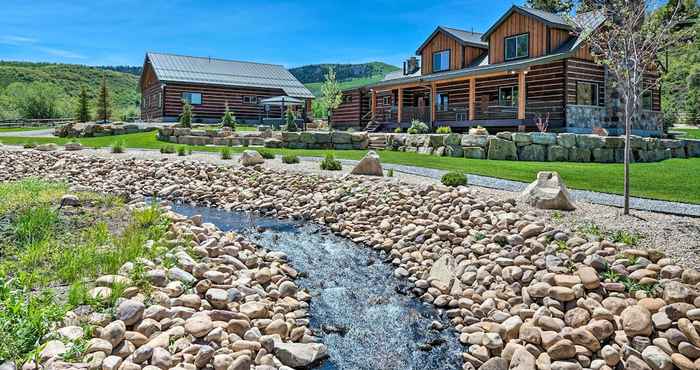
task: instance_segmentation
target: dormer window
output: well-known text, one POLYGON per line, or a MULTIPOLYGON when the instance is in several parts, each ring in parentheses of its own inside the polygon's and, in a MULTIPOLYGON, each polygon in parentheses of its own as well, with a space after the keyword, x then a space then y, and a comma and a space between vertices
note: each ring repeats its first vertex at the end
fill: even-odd
POLYGON ((450 66, 450 49, 442 51, 436 52, 433 53, 433 72, 439 72, 449 70, 450 66))
POLYGON ((511 60, 516 59, 525 58, 529 56, 529 34, 522 34, 505 38, 505 60, 511 60))

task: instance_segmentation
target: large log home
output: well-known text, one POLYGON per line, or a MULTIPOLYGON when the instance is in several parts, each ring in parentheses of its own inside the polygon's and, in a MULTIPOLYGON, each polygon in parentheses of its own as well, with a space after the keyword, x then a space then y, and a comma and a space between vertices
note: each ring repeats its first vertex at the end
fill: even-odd
MULTIPOLYGON (((373 130, 389 131, 399 127, 406 128, 416 118, 435 127, 448 126, 460 131, 478 125, 496 130, 515 130, 521 126, 534 131, 537 120, 548 121, 551 131, 586 133, 601 126, 613 134, 620 134, 623 128, 618 93, 613 89, 605 67, 595 63, 584 35, 594 32, 603 22, 602 14, 595 12, 580 14, 572 19, 530 8, 513 6, 483 34, 439 26, 416 51, 416 56, 404 63, 403 70, 389 74, 380 82, 360 88, 345 91, 343 102, 333 115, 333 127, 358 126, 373 130)), ((661 134, 660 97, 658 89, 643 97, 644 114, 635 125, 635 134, 656 135, 661 134)), ((649 73, 649 82, 659 77, 657 73, 649 73)))
POLYGON ((145 57, 140 83, 142 97, 141 108, 141 119, 149 121, 173 122, 177 120, 181 114, 184 100, 191 104, 195 122, 220 122, 227 104, 239 122, 259 123, 266 117, 281 117, 281 106, 262 106, 259 101, 269 97, 286 96, 301 99, 306 103, 301 107, 302 118, 306 118, 307 112, 311 112, 312 93, 287 70, 283 66, 249 62, 232 61, 205 57, 197 57, 148 52, 145 57))

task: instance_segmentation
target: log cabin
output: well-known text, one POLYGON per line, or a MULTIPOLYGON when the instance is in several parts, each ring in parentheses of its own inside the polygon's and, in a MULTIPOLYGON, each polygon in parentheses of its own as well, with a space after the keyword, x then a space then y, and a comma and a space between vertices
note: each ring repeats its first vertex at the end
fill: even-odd
POLYGON ((139 82, 142 96, 141 107, 141 119, 145 121, 173 122, 178 120, 185 101, 191 104, 194 122, 209 123, 219 123, 227 106, 236 117, 237 121, 251 124, 260 123, 267 118, 276 118, 281 116, 281 106, 265 106, 260 103, 263 99, 280 96, 287 96, 301 100, 305 103, 297 108, 304 120, 311 111, 312 93, 286 69, 280 65, 235 61, 204 57, 198 57, 148 52, 145 57, 142 74, 139 82))
MULTIPOLYGON (((611 134, 620 134, 624 131, 620 100, 603 65, 596 63, 585 37, 605 23, 600 12, 583 13, 570 18, 522 6, 511 6, 489 29, 482 33, 438 26, 404 64, 402 70, 388 74, 382 81, 363 87, 344 91, 343 103, 332 115, 333 126, 355 126, 372 131, 394 131, 397 127, 408 128, 413 120, 420 120, 432 127, 449 126, 455 132, 478 126, 486 127, 492 131, 509 130, 536 130, 539 123, 547 123, 549 131, 560 132, 589 133, 599 128, 605 129, 611 134)), ((635 123, 634 132, 639 135, 657 136, 662 133, 659 91, 657 87, 643 97, 643 114, 635 123)), ((650 72, 647 83, 655 83, 659 73, 650 72)))

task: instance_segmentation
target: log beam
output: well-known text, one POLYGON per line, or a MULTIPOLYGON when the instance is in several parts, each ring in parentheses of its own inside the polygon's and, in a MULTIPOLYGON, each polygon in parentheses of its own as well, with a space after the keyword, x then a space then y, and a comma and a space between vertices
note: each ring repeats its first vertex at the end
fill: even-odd
POLYGON ((525 81, 526 71, 518 71, 518 106, 517 119, 524 120, 526 115, 525 113, 526 97, 526 87, 525 81))
POLYGON ((399 87, 398 90, 397 114, 397 118, 399 125, 402 121, 403 107, 403 88, 399 87))
POLYGON ((469 87, 468 112, 469 120, 473 121, 474 119, 475 121, 476 91, 476 79, 472 77, 469 81, 469 87))

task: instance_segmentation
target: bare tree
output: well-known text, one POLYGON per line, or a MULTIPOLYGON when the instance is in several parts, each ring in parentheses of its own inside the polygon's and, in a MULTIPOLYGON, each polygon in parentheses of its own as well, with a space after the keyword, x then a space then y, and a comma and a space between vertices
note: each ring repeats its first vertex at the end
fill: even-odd
POLYGON ((658 79, 648 79, 648 73, 656 70, 660 52, 675 44, 680 38, 679 32, 672 32, 682 17, 677 10, 665 19, 651 17, 649 12, 656 7, 644 0, 606 0, 599 10, 605 18, 604 23, 590 34, 581 36, 587 38, 596 61, 606 66, 613 80, 614 86, 619 92, 624 104, 625 145, 624 152, 624 214, 629 215, 629 193, 630 181, 629 177, 631 149, 630 147, 633 122, 639 117, 643 95, 658 86, 658 79))

